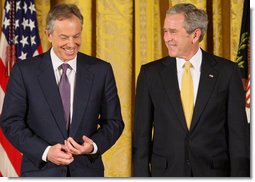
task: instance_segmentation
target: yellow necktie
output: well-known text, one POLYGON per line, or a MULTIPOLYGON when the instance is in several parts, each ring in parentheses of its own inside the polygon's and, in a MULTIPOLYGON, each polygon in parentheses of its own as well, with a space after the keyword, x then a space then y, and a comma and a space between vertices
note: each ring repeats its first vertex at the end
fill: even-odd
POLYGON ((184 65, 184 70, 182 80, 181 92, 181 96, 182 104, 186 121, 186 123, 189 130, 190 128, 191 123, 194 107, 194 93, 192 76, 190 72, 190 67, 191 69, 192 65, 189 61, 186 61, 184 65))

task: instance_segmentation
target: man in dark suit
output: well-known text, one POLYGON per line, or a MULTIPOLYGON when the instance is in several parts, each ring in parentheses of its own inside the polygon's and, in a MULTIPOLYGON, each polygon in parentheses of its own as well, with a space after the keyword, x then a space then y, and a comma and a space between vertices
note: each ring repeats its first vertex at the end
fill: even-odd
POLYGON ((23 155, 21 170, 21 176, 38 176, 42 177, 51 176, 61 177, 62 176, 104 176, 104 166, 102 162, 101 155, 113 145, 122 133, 124 126, 122 119, 120 105, 116 86, 112 68, 110 64, 96 58, 78 52, 81 44, 81 34, 83 21, 83 17, 76 5, 70 4, 59 4, 48 13, 47 21, 46 34, 53 47, 47 52, 31 59, 17 63, 12 70, 5 97, 1 119, 1 126, 5 135, 10 141, 23 155))
POLYGON ((244 92, 238 68, 234 62, 207 53, 200 48, 199 43, 202 40, 207 29, 208 20, 205 12, 190 4, 177 4, 167 11, 164 23, 164 40, 168 50, 169 56, 142 66, 138 80, 136 94, 135 116, 133 146, 133 176, 148 176, 169 177, 202 176, 206 177, 221 176, 249 176, 249 146, 247 146, 247 121, 245 111, 244 92))

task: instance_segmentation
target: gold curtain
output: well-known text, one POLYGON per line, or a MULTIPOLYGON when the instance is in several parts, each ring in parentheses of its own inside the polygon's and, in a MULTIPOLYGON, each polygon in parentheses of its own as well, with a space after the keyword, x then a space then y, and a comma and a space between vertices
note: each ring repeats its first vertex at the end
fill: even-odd
POLYGON ((135 11, 134 15, 135 19, 135 55, 135 81, 140 71, 140 66, 143 64, 153 60, 158 59, 162 56, 162 47, 161 28, 162 30, 160 19, 160 10, 159 1, 157 0, 139 0, 135 1, 135 11))
MULTIPOLYGON (((140 70, 141 65, 167 55, 167 51, 162 38, 162 30, 165 13, 169 6, 182 2, 190 2, 198 7, 206 10, 209 16, 209 25, 207 35, 203 41, 201 47, 211 53, 233 60, 235 59, 239 42, 239 38, 242 14, 243 0, 146 0, 50 0, 35 0, 36 11, 37 9, 39 31, 44 52, 50 48, 50 46, 44 33, 45 26, 45 20, 47 13, 51 7, 58 3, 66 2, 67 3, 76 3, 82 11, 84 18, 84 23, 82 37, 83 41, 81 52, 104 59, 112 64, 115 76, 121 103, 123 117, 125 124, 124 132, 116 144, 108 151, 103 156, 105 167, 105 175, 109 177, 126 177, 131 176, 132 164, 131 160, 132 158, 132 129, 135 89, 137 76, 140 70)), ((2 21, 2 12, 5 0, 0 0, 0 21, 2 21)))
POLYGON ((125 128, 121 137, 117 142, 103 157, 106 170, 105 173, 106 176, 126 177, 131 175, 131 112, 132 74, 132 61, 133 23, 133 1, 107 0, 96 0, 96 56, 105 60, 111 62, 114 71, 121 103, 122 113, 125 124, 125 128))

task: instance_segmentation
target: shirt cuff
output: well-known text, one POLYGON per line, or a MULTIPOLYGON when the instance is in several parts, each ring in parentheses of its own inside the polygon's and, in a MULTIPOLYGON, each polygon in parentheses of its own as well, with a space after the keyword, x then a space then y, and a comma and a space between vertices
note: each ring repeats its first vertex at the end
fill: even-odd
POLYGON ((98 147, 97 146, 93 141, 92 145, 93 143, 93 151, 89 154, 96 154, 98 150, 98 147))
POLYGON ((51 146, 48 146, 45 150, 42 156, 42 160, 46 162, 48 162, 47 159, 48 152, 51 146))

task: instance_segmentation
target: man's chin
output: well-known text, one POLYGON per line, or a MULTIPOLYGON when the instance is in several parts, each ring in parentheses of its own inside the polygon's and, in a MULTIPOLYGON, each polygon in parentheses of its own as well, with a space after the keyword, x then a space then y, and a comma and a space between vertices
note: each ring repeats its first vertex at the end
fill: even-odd
POLYGON ((72 54, 66 54, 62 57, 64 57, 64 60, 70 60, 74 59, 77 54, 78 53, 74 53, 72 54))
POLYGON ((70 57, 65 56, 62 60, 64 60, 64 62, 66 62, 74 59, 74 56, 70 57))
POLYGON ((173 52, 168 52, 169 56, 172 57, 176 57, 176 54, 172 53, 173 52))

